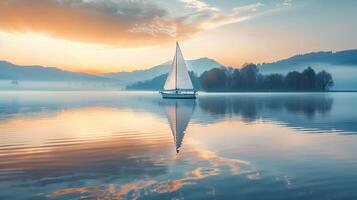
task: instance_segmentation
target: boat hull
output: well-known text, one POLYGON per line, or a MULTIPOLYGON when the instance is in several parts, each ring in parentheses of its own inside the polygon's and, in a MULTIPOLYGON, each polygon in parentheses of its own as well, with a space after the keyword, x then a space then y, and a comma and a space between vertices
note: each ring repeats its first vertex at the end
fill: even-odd
POLYGON ((161 94, 163 98, 168 99, 195 99, 196 97, 196 92, 192 91, 193 92, 175 92, 169 91, 171 92, 164 91, 160 91, 160 95, 161 94))

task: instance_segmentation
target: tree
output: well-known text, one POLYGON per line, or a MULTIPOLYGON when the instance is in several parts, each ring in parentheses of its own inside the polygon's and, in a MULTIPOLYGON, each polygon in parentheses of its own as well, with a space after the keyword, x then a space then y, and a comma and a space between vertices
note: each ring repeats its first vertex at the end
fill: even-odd
POLYGON ((284 87, 284 76, 280 74, 270 74, 265 77, 265 87, 267 87, 269 89, 283 89, 284 87))
POLYGON ((238 69, 234 69, 231 76, 230 85, 233 91, 234 90, 239 90, 237 89, 241 88, 240 81, 240 70, 238 69))
POLYGON ((331 74, 325 71, 321 71, 317 75, 311 67, 306 68, 302 73, 295 71, 290 72, 285 76, 281 74, 274 74, 264 75, 260 73, 257 66, 253 64, 248 64, 241 69, 227 68, 223 67, 219 68, 215 68, 205 72, 201 75, 199 79, 202 89, 208 91, 255 91, 270 90, 268 91, 277 90, 310 91, 325 91, 329 89, 334 85, 331 74))
POLYGON ((223 68, 215 68, 205 72, 200 76, 199 80, 202 88, 207 91, 224 90, 226 89, 226 85, 227 77, 226 70, 223 68))
POLYGON ((284 86, 285 84, 286 89, 295 90, 299 90, 300 88, 300 80, 302 75, 300 75, 302 74, 296 71, 291 71, 293 72, 289 72, 286 76, 284 82, 284 86))
POLYGON ((303 90, 314 90, 316 85, 315 82, 316 74, 314 70, 310 67, 309 67, 302 72, 302 76, 300 80, 300 88, 303 90))
POLYGON ((330 73, 329 73, 324 70, 320 72, 316 75, 316 87, 318 90, 325 91, 329 90, 330 88, 334 86, 334 82, 330 73))
POLYGON ((257 66, 254 64, 246 64, 240 71, 240 83, 242 88, 247 89, 256 89, 259 70, 257 66))

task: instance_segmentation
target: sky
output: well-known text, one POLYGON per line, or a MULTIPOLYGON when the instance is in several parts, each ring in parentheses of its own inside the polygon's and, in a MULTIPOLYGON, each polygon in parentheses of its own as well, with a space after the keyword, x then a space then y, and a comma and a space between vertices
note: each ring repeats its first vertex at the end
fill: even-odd
POLYGON ((255 63, 270 62, 289 57, 295 55, 315 51, 334 51, 357 48, 357 11, 357 1, 351 0, 335 1, 329 0, 170 0, 15 0, 0 0, 0 60, 4 60, 21 65, 39 65, 57 67, 66 70, 93 73, 100 73, 137 70, 149 68, 172 59, 175 48, 175 41, 179 42, 185 59, 195 59, 203 57, 209 57, 226 66, 240 67, 243 63, 255 63))

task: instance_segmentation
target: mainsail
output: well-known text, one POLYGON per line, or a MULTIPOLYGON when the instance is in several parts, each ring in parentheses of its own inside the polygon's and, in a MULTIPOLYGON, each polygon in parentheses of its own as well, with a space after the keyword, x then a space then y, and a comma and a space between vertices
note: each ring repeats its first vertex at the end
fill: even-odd
POLYGON ((164 86, 165 91, 166 90, 180 90, 178 89, 187 90, 192 90, 194 89, 187 69, 185 61, 179 46, 177 42, 176 43, 176 49, 172 65, 172 67, 171 71, 170 71, 164 86))
POLYGON ((173 100, 169 99, 171 100, 165 100, 164 103, 164 107, 166 115, 167 115, 170 126, 174 139, 176 151, 178 153, 182 144, 186 129, 190 120, 192 114, 194 110, 195 105, 195 101, 190 99, 184 100, 173 100))

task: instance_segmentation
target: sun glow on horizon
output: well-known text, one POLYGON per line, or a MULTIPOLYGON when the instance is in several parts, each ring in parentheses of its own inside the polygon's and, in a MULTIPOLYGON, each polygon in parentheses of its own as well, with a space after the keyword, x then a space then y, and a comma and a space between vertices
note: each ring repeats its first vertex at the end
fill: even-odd
POLYGON ((39 65, 59 68, 65 70, 94 74, 145 69, 164 63, 172 59, 176 40, 180 43, 185 59, 190 60, 205 57, 213 59, 225 66, 239 67, 246 63, 254 63, 271 62, 294 55, 313 51, 353 49, 357 47, 357 42, 354 38, 357 29, 352 19, 357 16, 353 11, 353 5, 336 4, 317 1, 313 2, 286 0, 278 0, 257 2, 245 0, 238 2, 230 2, 195 0, 184 0, 168 3, 164 1, 113 1, 105 3, 98 1, 67 1, 44 0, 40 2, 20 0, 6 2, 0 2, 0 17, 4 19, 0 23, 0 59, 21 65, 39 65), (43 10, 50 10, 48 17, 43 15, 43 10), (134 7, 138 13, 133 12, 134 7), (335 35, 341 36, 336 39, 335 35), (303 10, 305 15, 301 16, 303 10))

